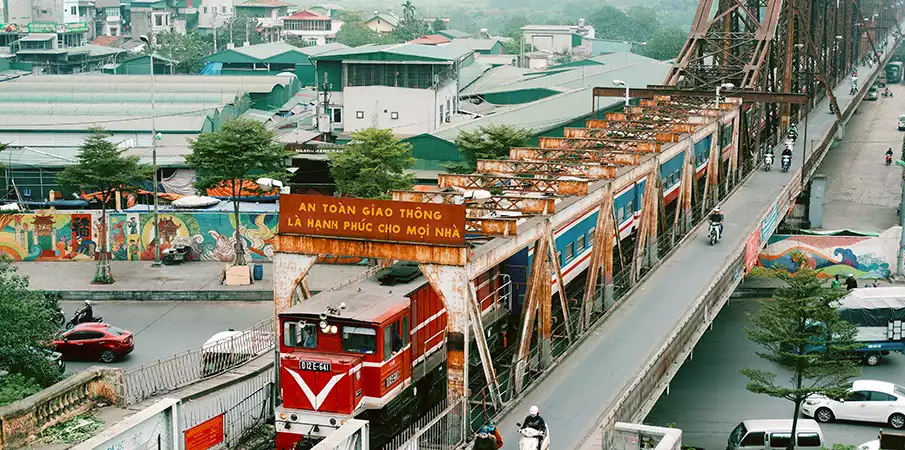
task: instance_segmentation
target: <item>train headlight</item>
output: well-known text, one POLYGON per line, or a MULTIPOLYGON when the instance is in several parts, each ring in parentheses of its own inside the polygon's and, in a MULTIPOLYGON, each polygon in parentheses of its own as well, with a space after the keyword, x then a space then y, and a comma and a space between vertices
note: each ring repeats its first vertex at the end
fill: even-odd
POLYGON ((345 425, 347 422, 347 420, 345 419, 341 419, 340 421, 340 425, 345 425))
POLYGON ((297 422, 298 421, 298 417, 297 414, 291 414, 290 416, 290 420, 293 422, 297 422))
POLYGON ((288 417, 286 413, 284 412, 280 412, 279 415, 279 419, 285 421, 288 417))
POLYGON ((331 426, 335 426, 337 422, 335 418, 331 418, 330 417, 329 422, 331 426))

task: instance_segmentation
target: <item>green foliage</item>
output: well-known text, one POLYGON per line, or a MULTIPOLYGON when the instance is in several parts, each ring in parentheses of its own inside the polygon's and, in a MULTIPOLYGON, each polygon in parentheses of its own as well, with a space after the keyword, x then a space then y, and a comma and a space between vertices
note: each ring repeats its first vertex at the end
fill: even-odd
POLYGON ((378 45, 390 44, 396 42, 392 35, 386 35, 378 33, 370 29, 362 21, 356 22, 345 22, 337 33, 336 38, 336 42, 352 47, 354 47, 371 44, 378 45))
POLYGON ((330 171, 340 193, 356 197, 369 198, 386 198, 391 190, 410 189, 413 183, 413 175, 405 173, 415 162, 411 152, 411 145, 398 140, 389 129, 370 128, 353 133, 353 141, 342 151, 330 154, 330 171))
POLYGON ((84 414, 50 427, 42 432, 40 436, 42 442, 46 444, 60 443, 71 444, 76 444, 84 441, 94 436, 100 429, 103 426, 104 422, 92 414, 84 414))
POLYGON ((688 33, 678 28, 666 28, 660 30, 649 39, 646 45, 641 48, 641 51, 644 56, 660 60, 668 60, 677 58, 688 38, 688 33))
POLYGON ((482 159, 504 159, 508 158, 510 148, 525 146, 527 141, 534 135, 532 130, 520 129, 507 125, 490 125, 481 127, 474 131, 461 130, 455 142, 466 163, 447 166, 447 170, 453 173, 473 173, 476 169, 476 161, 482 159))
POLYGON ((196 187, 203 192, 212 187, 229 187, 234 208, 234 223, 236 223, 236 257, 235 264, 242 265, 247 263, 239 233, 239 203, 244 181, 254 181, 259 178, 264 177, 285 181, 289 178, 285 168, 285 159, 292 155, 283 146, 275 141, 275 134, 260 123, 249 119, 234 119, 225 123, 219 131, 201 134, 198 138, 190 143, 192 153, 186 156, 186 163, 197 171, 196 187))
MULTIPOLYGON (((224 23, 216 29, 217 35, 217 48, 218 52, 227 49, 227 43, 231 42, 235 47, 239 47, 243 46, 246 40, 252 45, 260 44, 264 42, 260 33, 256 30, 258 19, 244 16, 232 16, 224 23), (229 38, 232 34, 232 39, 229 38)), ((205 37, 205 41, 210 41, 211 48, 213 48, 213 33, 205 37)))
POLYGON ((447 26, 445 22, 439 18, 433 21, 430 25, 430 31, 434 32, 434 33, 448 29, 447 28, 447 26))
POLYGON ((19 373, 14 373, 0 378, 0 406, 4 406, 23 399, 42 390, 42 386, 35 380, 19 373))
POLYGON ((648 7, 634 6, 625 11, 610 5, 605 4, 592 12, 588 18, 588 22, 595 27, 596 38, 635 41, 645 41, 651 38, 660 26, 656 10, 648 7))
POLYGON ((747 367, 740 372, 749 379, 746 388, 752 392, 788 400, 794 404, 793 423, 793 435, 796 428, 801 404, 809 395, 822 394, 834 398, 845 398, 850 380, 861 372, 856 362, 848 358, 846 353, 857 348, 855 338, 856 330, 854 325, 842 319, 838 312, 831 304, 845 295, 844 291, 823 288, 814 270, 802 266, 794 276, 778 271, 777 276, 787 283, 787 287, 778 289, 773 301, 761 304, 760 311, 752 317, 753 328, 746 329, 749 339, 763 347, 764 351, 756 353, 762 358, 780 366, 792 373, 788 382, 777 382, 775 373, 747 367), (817 346, 824 346, 825 351, 810 351, 817 346))
MULTIPOLYGON (((93 129, 91 134, 80 147, 76 164, 67 167, 56 177, 60 184, 91 193, 101 192, 100 202, 102 210, 101 227, 106 230, 106 206, 112 200, 116 190, 125 191, 135 191, 138 184, 153 177, 152 168, 144 164, 139 164, 139 156, 125 156, 126 149, 121 149, 107 139, 111 136, 100 129, 93 129)), ((93 283, 110 284, 114 281, 110 271, 107 252, 107 232, 102 230, 99 234, 101 238, 101 256, 98 260, 98 268, 93 283)))
MULTIPOLYGON (((212 41, 204 38, 193 32, 185 34, 169 32, 155 35, 156 44, 152 51, 160 56, 178 61, 175 65, 175 72, 179 74, 198 74, 204 65, 204 58, 212 53, 212 41)), ((150 50, 146 49, 146 53, 150 50)))
POLYGON ((421 18, 416 16, 416 9, 410 0, 406 0, 401 6, 403 7, 403 19, 399 22, 398 26, 394 29, 392 34, 394 39, 399 42, 404 42, 412 40, 425 35, 428 30, 428 27, 421 18))
MULTIPOLYGON (((28 277, 16 274, 16 269, 6 260, 0 260, 0 369, 13 374, 20 374, 25 378, 14 378, 11 382, 27 385, 26 380, 33 380, 41 386, 47 386, 59 380, 60 376, 59 371, 51 365, 40 350, 47 343, 51 342, 57 330, 55 322, 56 301, 47 299, 40 293, 28 289, 28 277)), ((7 386, 5 378, 2 385, 7 386)))

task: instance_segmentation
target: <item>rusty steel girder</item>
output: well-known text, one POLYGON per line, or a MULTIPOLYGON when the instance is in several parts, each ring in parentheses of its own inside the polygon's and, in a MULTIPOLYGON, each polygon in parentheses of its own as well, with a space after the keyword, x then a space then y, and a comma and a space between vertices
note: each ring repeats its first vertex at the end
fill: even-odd
POLYGON ((486 211, 480 212, 483 216, 480 215, 478 211, 468 210, 466 221, 466 233, 476 233, 485 236, 515 236, 517 233, 518 218, 508 217, 485 217, 489 214, 486 211))
POLYGON ((633 151, 647 153, 655 153, 661 150, 662 143, 655 141, 632 140, 630 139, 625 140, 590 138, 565 138, 541 137, 539 140, 539 147, 549 149, 563 149, 567 148, 576 149, 593 149, 598 150, 633 151))
POLYGON ((552 193, 560 195, 587 195, 589 188, 589 180, 584 180, 553 178, 510 177, 484 174, 469 174, 465 175, 455 174, 439 174, 438 184, 440 188, 456 187, 466 189, 477 189, 552 193))
POLYGON ((624 128, 618 129, 596 128, 564 128, 564 137, 569 138, 592 138, 599 139, 603 138, 616 139, 635 139, 670 143, 679 141, 682 133, 641 128, 624 128))
POLYGON ((518 212, 528 215, 541 215, 552 214, 555 210, 555 203, 558 197, 546 195, 542 197, 538 197, 507 195, 495 195, 477 200, 471 199, 466 200, 460 192, 439 192, 405 191, 398 190, 392 192, 393 200, 402 201, 408 201, 426 203, 465 204, 469 211, 503 211, 518 212))
POLYGON ((723 114, 722 110, 715 107, 709 108, 705 107, 695 108, 670 106, 661 104, 656 106, 633 106, 626 108, 626 112, 630 114, 645 114, 662 115, 685 114, 691 116, 714 117, 719 117, 723 114))
POLYGON ((483 173, 522 175, 540 175, 549 177, 566 176, 571 176, 592 179, 612 179, 616 177, 617 166, 583 162, 581 163, 561 161, 538 161, 516 160, 477 160, 477 171, 483 173))
POLYGON ((662 131, 683 134, 694 132, 699 125, 690 123, 676 122, 633 121, 621 120, 589 119, 586 123, 586 128, 593 129, 640 129, 662 131))
POLYGON ((572 148, 556 149, 532 148, 510 148, 510 158, 514 160, 543 160, 566 161, 591 161, 605 164, 624 165, 640 165, 642 153, 604 151, 593 149, 576 149, 572 148))
MULTIPOLYGON (((639 98, 644 99, 657 97, 665 95, 671 98, 688 97, 696 99, 709 99, 712 103, 715 99, 715 90, 705 90, 683 89, 672 86, 650 85, 646 88, 631 88, 629 94, 630 98, 639 98)), ((760 92, 742 89, 736 89, 725 93, 732 98, 738 98, 745 103, 784 103, 803 104, 808 102, 808 95, 796 93, 782 93, 760 92)), ((624 95, 624 88, 596 87, 594 91, 594 96, 609 97, 624 95)))

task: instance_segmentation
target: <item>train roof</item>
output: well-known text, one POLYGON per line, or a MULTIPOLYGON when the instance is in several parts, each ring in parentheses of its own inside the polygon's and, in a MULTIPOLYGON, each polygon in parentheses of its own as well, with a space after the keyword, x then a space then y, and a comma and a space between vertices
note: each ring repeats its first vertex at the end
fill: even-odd
POLYGON ((342 289, 334 291, 321 291, 310 298, 281 312, 280 316, 293 315, 312 315, 316 316, 327 311, 327 307, 337 307, 342 303, 346 303, 346 309, 331 317, 371 323, 378 323, 410 305, 409 295, 427 283, 426 279, 420 274, 410 281, 393 285, 381 285, 379 279, 384 270, 377 274, 342 289))

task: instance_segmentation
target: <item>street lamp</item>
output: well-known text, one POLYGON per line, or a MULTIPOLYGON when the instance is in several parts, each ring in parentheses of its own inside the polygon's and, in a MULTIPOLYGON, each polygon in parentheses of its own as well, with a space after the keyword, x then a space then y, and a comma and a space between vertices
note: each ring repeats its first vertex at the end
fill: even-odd
POLYGON ((730 90, 735 88, 735 85, 732 83, 723 83, 716 88, 716 107, 719 108, 720 104, 720 94, 723 89, 730 89, 730 90))
POLYGON ((629 105, 630 98, 629 96, 630 92, 629 90, 629 86, 625 81, 621 80, 612 80, 613 85, 616 86, 624 86, 625 88, 625 96, 624 103, 627 108, 629 105))
POLYGON ((152 267, 161 267, 160 253, 159 226, 158 172, 157 157, 157 141, 159 138, 156 128, 155 87, 155 80, 153 50, 151 41, 147 35, 141 35, 139 39, 148 46, 149 54, 149 66, 151 85, 152 153, 153 179, 153 203, 154 218, 153 222, 155 249, 154 254, 155 259, 152 267))

